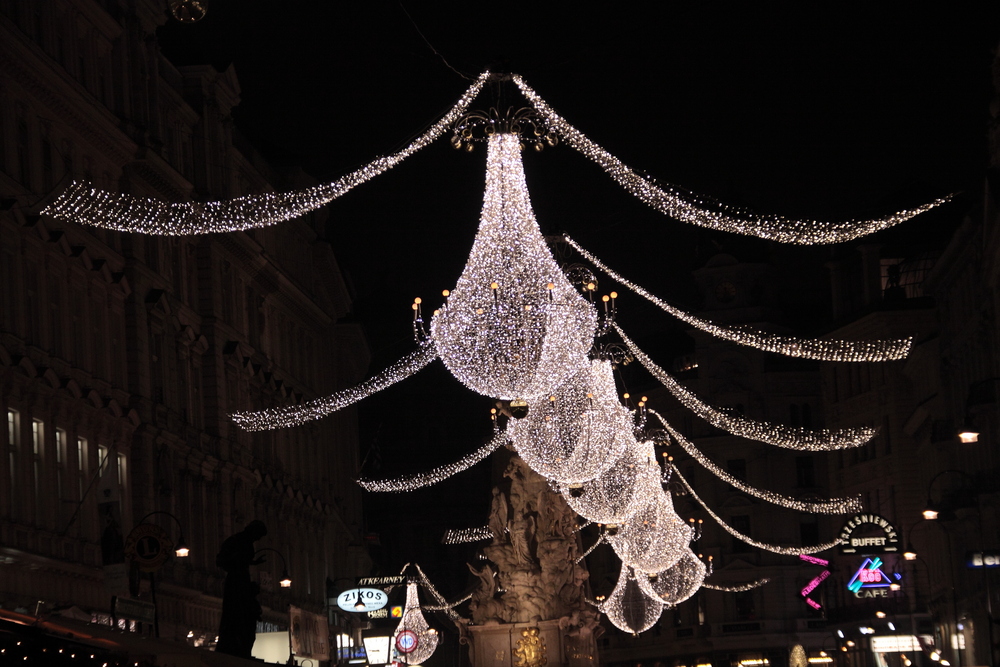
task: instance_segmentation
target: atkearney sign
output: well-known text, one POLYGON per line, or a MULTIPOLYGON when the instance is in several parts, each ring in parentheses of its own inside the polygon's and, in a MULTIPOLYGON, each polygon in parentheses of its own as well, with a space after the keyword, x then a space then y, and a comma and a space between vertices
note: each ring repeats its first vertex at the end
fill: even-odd
POLYGON ((878 554, 895 553, 899 552, 898 535, 895 527, 885 518, 876 514, 867 513, 855 515, 848 520, 841 529, 839 537, 840 541, 839 550, 840 554, 878 554))

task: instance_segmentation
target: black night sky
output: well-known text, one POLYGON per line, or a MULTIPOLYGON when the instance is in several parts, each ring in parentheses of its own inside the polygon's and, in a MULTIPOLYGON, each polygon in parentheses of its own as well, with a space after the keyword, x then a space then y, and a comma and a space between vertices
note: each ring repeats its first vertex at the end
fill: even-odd
MULTIPOLYGON (((196 25, 169 24, 160 31, 164 51, 177 64, 235 65, 243 100, 233 114, 237 126, 278 166, 300 165, 320 180, 334 179, 379 155, 398 150, 449 109, 481 69, 517 71, 572 124, 631 166, 666 181, 752 210, 813 218, 870 217, 960 191, 959 201, 922 221, 885 234, 885 239, 922 237, 934 244, 981 192, 990 109, 992 51, 998 41, 996 13, 949 10, 923 14, 815 3, 768 9, 759 3, 662 3, 655 9, 621 2, 604 12, 585 11, 579 3, 542 3, 537 7, 507 3, 341 3, 317 1, 210 0, 208 18, 196 25)), ((377 371, 412 349, 410 302, 419 295, 432 305, 459 275, 478 223, 485 152, 457 153, 443 140, 331 204, 329 234, 354 295, 353 319, 365 325, 377 371)), ((683 308, 699 307, 690 272, 722 249, 744 260, 777 258, 800 271, 803 281, 823 281, 822 263, 832 249, 789 249, 691 228, 663 217, 635 200, 572 148, 560 147, 525 157, 529 188, 543 233, 568 232, 624 274, 683 308)), ((438 466, 478 447, 489 434, 489 400, 468 393, 438 365, 362 404, 362 455, 378 442, 382 467, 365 473, 386 476, 438 466)), ((442 527, 483 525, 488 504, 489 465, 483 465, 431 490, 388 498, 367 497, 369 530, 385 532, 432 522, 427 545, 439 541, 442 527)), ((669 316, 622 298, 620 321, 666 361, 684 344, 669 316)), ((406 560, 430 561, 443 555, 396 548, 382 555, 387 571, 406 560)), ((801 303, 800 331, 815 333, 827 311, 801 303)))

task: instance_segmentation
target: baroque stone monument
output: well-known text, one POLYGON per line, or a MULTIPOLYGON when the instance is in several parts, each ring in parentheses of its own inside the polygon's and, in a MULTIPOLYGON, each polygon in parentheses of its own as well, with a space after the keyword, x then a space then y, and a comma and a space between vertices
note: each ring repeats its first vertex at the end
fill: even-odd
POLYGON ((494 489, 488 525, 492 534, 492 542, 482 550, 485 559, 468 567, 481 581, 470 602, 470 618, 461 622, 462 642, 468 646, 473 667, 597 667, 596 638, 600 635, 599 612, 586 602, 585 593, 589 573, 580 559, 581 548, 575 513, 570 510, 560 494, 552 490, 545 479, 530 469, 520 457, 513 455, 503 474, 503 483, 494 489))

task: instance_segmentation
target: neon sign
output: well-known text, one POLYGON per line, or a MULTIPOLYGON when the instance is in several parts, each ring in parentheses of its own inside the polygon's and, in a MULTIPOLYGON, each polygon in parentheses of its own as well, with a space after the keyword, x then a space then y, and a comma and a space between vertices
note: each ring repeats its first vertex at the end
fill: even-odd
POLYGON ((883 562, 880 557, 866 558, 846 586, 857 597, 887 597, 889 587, 901 579, 901 575, 893 572, 891 577, 882 570, 883 562))
MULTIPOLYGON (((821 609, 822 605, 809 596, 817 587, 831 575, 830 569, 825 569, 819 575, 814 578, 801 590, 801 594, 808 605, 817 610, 821 609)), ((813 556, 800 553, 799 558, 803 561, 826 568, 830 565, 829 561, 813 556)))

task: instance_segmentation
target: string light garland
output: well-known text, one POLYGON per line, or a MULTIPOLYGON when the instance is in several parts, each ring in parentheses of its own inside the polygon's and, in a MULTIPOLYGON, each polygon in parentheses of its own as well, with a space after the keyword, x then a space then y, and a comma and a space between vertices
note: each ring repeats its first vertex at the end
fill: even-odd
POLYGON ((744 326, 726 327, 694 316, 670 305, 614 271, 565 234, 562 238, 588 261, 614 280, 651 302, 681 321, 720 339, 765 351, 792 357, 835 362, 878 362, 903 359, 908 355, 912 345, 912 338, 860 341, 807 339, 785 336, 754 330, 744 326))
POLYGON ((471 598, 471 594, 467 597, 457 601, 449 603, 446 599, 436 588, 421 568, 419 564, 414 563, 414 567, 417 572, 417 577, 420 584, 431 596, 438 604, 421 607, 429 611, 442 611, 453 620, 459 620, 459 616, 452 608, 471 598))
POLYGON ((431 336, 441 359, 458 380, 477 393, 506 400, 544 396, 576 370, 591 347, 597 324, 596 310, 571 285, 556 262, 542 236, 530 204, 520 152, 520 138, 514 134, 496 134, 489 138, 485 190, 480 225, 464 270, 446 302, 431 320, 431 336))
POLYGON ((460 529, 450 529, 446 531, 442 539, 442 543, 448 545, 471 543, 493 539, 493 533, 487 525, 479 527, 460 529))
POLYGON ((537 405, 524 419, 511 421, 506 429, 517 452, 533 470, 546 478, 567 484, 577 484, 592 480, 611 467, 635 439, 631 432, 631 413, 618 401, 611 363, 602 360, 584 361, 582 368, 554 390, 546 399, 534 401, 537 405))
POLYGON ((576 486, 565 486, 560 489, 563 496, 572 510, 586 519, 601 524, 621 525, 637 512, 660 488, 660 466, 655 460, 652 442, 639 442, 635 440, 625 452, 609 469, 593 480, 576 486))
POLYGON ((609 535, 607 539, 622 562, 638 571, 651 574, 662 571, 677 563, 693 538, 693 529, 676 514, 671 496, 660 489, 630 518, 625 522, 614 535, 609 535))
POLYGON ((767 584, 772 580, 769 578, 764 578, 745 584, 733 586, 725 586, 706 583, 702 583, 702 588, 725 592, 743 592, 755 589, 767 584))
POLYGON ((645 355, 617 324, 613 322, 612 327, 618 332, 631 354, 685 406, 703 420, 734 435, 784 448, 802 451, 827 451, 862 446, 875 435, 877 429, 862 427, 833 430, 826 429, 810 430, 800 427, 791 427, 773 423, 754 420, 730 413, 726 413, 703 402, 645 355))
POLYGON ((355 386, 328 396, 299 405, 277 407, 260 411, 235 413, 230 416, 233 421, 246 431, 260 431, 301 425, 307 422, 325 417, 336 411, 349 406, 413 375, 435 360, 437 356, 432 343, 424 342, 419 349, 411 353, 380 373, 355 386))
POLYGON ((513 75, 513 80, 524 95, 546 121, 549 128, 555 130, 564 142, 598 164, 614 180, 632 195, 653 208, 679 221, 715 230, 772 240, 790 244, 811 245, 842 243, 897 225, 949 201, 951 196, 935 200, 926 204, 875 219, 828 222, 792 219, 777 215, 760 215, 736 207, 720 204, 669 185, 659 186, 650 179, 641 176, 568 123, 531 89, 519 75, 513 75))
POLYGON ((703 467, 728 484, 749 495, 786 508, 816 514, 846 514, 860 511, 862 506, 860 497, 846 498, 835 498, 824 501, 802 501, 773 492, 758 489, 731 475, 720 468, 704 455, 697 447, 678 432, 655 410, 647 408, 647 413, 657 418, 662 426, 679 445, 703 467))
POLYGON ((696 556, 692 550, 685 545, 683 552, 676 562, 670 567, 658 572, 654 576, 644 577, 638 577, 638 584, 641 590, 647 595, 658 600, 668 607, 673 607, 685 601, 694 595, 703 584, 704 580, 708 574, 708 568, 704 562, 696 556))
POLYGON ((469 600, 474 596, 471 592, 464 597, 458 600, 440 605, 422 605, 421 608, 424 611, 441 611, 446 612, 469 600))
POLYGON ((432 485, 437 483, 467 469, 486 458, 497 449, 507 443, 508 437, 505 432, 500 432, 485 445, 458 461, 435 468, 428 472, 408 475, 393 479, 377 480, 363 478, 356 481, 366 491, 376 492, 405 492, 432 485))
POLYGON ((575 560, 576 563, 580 563, 596 549, 600 545, 607 542, 606 536, 603 532, 591 547, 590 547, 575 560))
POLYGON ((397 153, 377 158, 368 164, 332 182, 293 192, 255 194, 224 201, 171 203, 101 190, 88 183, 75 181, 41 212, 66 221, 121 231, 161 235, 183 235, 228 232, 268 226, 291 220, 323 206, 357 186, 381 174, 440 137, 462 115, 490 76, 490 72, 483 72, 452 108, 423 134, 397 153))
POLYGON ((393 635, 393 644, 396 648, 396 660, 409 665, 420 665, 430 658, 436 649, 440 639, 436 630, 430 627, 423 615, 419 604, 416 581, 409 581, 407 585, 406 599, 401 620, 393 635))
POLYGON ((730 526, 709 508, 696 493, 688 482, 674 466, 674 474, 679 479, 695 501, 727 532, 734 537, 750 545, 763 550, 782 555, 794 555, 818 553, 832 548, 841 543, 839 539, 815 546, 787 547, 781 547, 760 542, 740 533, 730 526))
POLYGON ((656 598, 648 595, 643 591, 632 568, 623 565, 616 586, 607 599, 598 604, 598 608, 607 616, 608 620, 620 630, 634 634, 642 633, 652 627, 660 618, 664 605, 656 598))

